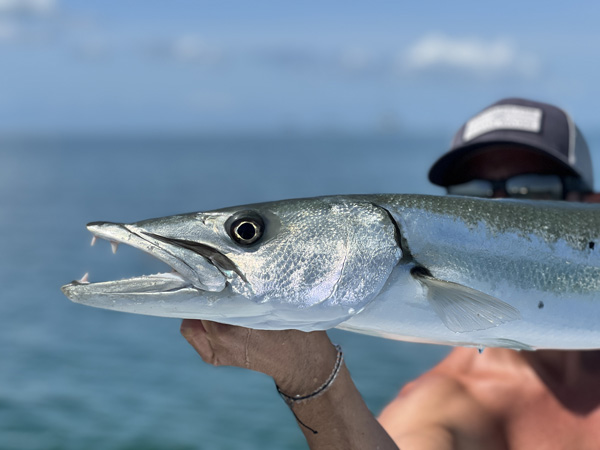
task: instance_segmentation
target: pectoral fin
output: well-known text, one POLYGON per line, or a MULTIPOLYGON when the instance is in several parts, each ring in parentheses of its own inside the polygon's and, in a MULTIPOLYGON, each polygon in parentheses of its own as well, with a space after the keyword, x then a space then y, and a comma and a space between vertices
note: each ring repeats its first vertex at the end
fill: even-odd
POLYGON ((437 314, 448 328, 453 331, 459 333, 488 329, 521 318, 519 311, 509 304, 482 292, 463 285, 434 278, 426 268, 415 267, 411 273, 426 289, 429 302, 437 314))

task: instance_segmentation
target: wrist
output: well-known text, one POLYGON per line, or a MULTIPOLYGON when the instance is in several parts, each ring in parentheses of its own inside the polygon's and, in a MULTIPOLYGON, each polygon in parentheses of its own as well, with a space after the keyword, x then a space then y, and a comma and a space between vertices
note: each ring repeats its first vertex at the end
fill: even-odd
POLYGON ((343 365, 343 353, 340 346, 336 344, 335 348, 337 353, 335 364, 331 373, 325 382, 308 394, 295 394, 291 395, 285 392, 276 384, 276 388, 281 397, 292 411, 298 423, 315 435, 319 433, 317 430, 306 424, 300 419, 294 410, 296 406, 315 400, 326 393, 335 381, 341 370, 343 365))
POLYGON ((303 333, 302 339, 295 341, 295 345, 286 352, 286 363, 279 365, 279 371, 271 375, 280 390, 290 397, 310 395, 321 387, 330 377, 339 361, 341 355, 323 331, 316 333, 303 333))
POLYGON ((277 390, 286 403, 291 407, 297 403, 313 399, 321 395, 333 384, 341 369, 343 364, 343 353, 340 345, 334 345, 337 352, 335 364, 332 371, 327 379, 318 387, 309 393, 303 394, 299 393, 293 394, 289 394, 282 390, 279 385, 276 384, 277 390))

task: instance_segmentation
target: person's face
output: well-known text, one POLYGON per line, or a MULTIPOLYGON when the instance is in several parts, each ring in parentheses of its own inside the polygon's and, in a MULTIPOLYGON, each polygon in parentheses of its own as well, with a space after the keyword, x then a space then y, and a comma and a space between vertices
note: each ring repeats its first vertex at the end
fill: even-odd
MULTIPOLYGON (((501 144, 490 146, 466 158, 455 166, 455 170, 463 180, 505 180, 518 175, 528 174, 551 175, 567 176, 566 170, 558 163, 523 146, 501 144)), ((508 197, 506 191, 502 189, 495 189, 491 197, 496 198, 508 197)), ((567 200, 578 200, 580 196, 579 192, 567 193, 567 200)))

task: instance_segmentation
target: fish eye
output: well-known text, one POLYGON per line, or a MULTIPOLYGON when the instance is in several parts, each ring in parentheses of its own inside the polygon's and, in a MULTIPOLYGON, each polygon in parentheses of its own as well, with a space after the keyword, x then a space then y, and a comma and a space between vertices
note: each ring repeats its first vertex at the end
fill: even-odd
POLYGON ((229 236, 237 243, 243 245, 251 245, 258 241, 262 236, 264 232, 264 223, 262 219, 259 215, 252 212, 244 212, 231 217, 226 225, 229 236))

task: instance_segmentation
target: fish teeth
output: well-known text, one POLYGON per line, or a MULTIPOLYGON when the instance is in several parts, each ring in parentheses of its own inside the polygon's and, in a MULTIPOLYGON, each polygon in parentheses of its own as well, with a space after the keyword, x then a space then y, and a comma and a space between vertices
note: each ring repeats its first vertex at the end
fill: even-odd
MULTIPOLYGON (((109 241, 111 245, 112 253, 115 254, 116 254, 119 244, 118 242, 114 241, 109 241)), ((98 239, 98 236, 94 235, 93 234, 91 242, 91 246, 94 246, 96 243, 98 239)))

